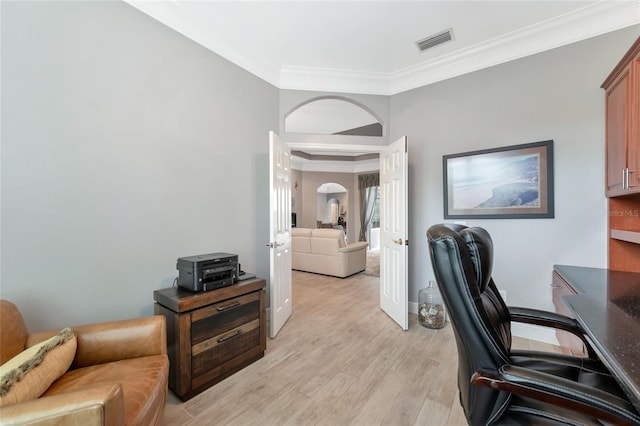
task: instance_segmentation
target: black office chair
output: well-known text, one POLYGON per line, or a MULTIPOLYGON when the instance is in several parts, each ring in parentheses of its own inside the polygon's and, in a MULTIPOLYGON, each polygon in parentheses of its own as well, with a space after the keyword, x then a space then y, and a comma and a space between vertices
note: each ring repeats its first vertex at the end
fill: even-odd
POLYGON ((446 224, 431 226, 427 233, 433 269, 452 323, 458 351, 458 384, 460 401, 469 425, 601 425, 605 424, 640 425, 640 417, 608 370, 596 357, 586 341, 590 357, 584 358, 544 352, 511 350, 510 322, 516 321, 559 328, 573 333, 584 339, 580 326, 575 320, 554 313, 524 308, 507 308, 492 279, 493 244, 490 236, 483 228, 468 228, 462 225, 446 224))

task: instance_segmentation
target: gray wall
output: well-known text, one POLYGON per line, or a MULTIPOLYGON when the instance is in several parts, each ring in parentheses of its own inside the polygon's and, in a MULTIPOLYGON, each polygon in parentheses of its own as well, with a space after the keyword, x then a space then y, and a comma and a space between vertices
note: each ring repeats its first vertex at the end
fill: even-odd
POLYGON ((80 323, 148 315, 153 312, 153 290, 172 285, 177 257, 219 251, 238 253, 244 269, 268 277, 268 173, 268 131, 278 129, 278 90, 124 3, 110 2, 2 2, 2 102, 1 297, 14 301, 24 313, 31 331, 80 323))
POLYGON ((417 301, 417 293, 433 276, 429 260, 425 233, 430 225, 443 222, 442 155, 553 139, 555 162, 555 219, 519 220, 467 220, 467 224, 485 227, 492 235, 495 247, 494 277, 499 288, 506 290, 509 304, 552 309, 550 285, 552 264, 564 264, 606 267, 607 202, 604 193, 604 94, 600 84, 640 33, 640 28, 634 27, 396 95, 391 97, 391 140, 407 134, 409 142, 409 165, 410 287, 409 300, 417 301))

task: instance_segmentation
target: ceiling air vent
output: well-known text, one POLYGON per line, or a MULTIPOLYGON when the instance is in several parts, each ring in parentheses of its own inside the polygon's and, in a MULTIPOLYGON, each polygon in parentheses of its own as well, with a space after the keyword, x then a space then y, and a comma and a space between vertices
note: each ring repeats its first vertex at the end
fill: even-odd
POLYGON ((452 35, 451 28, 447 30, 439 33, 428 37, 418 41, 416 43, 420 51, 423 51, 430 48, 445 42, 452 40, 452 35))

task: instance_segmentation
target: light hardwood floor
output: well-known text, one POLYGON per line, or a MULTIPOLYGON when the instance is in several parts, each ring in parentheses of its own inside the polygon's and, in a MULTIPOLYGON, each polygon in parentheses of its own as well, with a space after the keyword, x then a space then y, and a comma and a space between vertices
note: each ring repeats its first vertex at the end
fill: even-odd
MULTIPOLYGON (((345 279, 341 279, 293 271, 293 315, 275 339, 268 339, 265 357, 183 404, 171 391, 165 411, 165 425, 332 425, 466 425, 458 399, 456 383, 457 355, 450 323, 440 330, 431 330, 418 325, 416 315, 410 314, 410 330, 402 331, 379 307, 378 278, 362 274, 345 279)), ((558 350, 550 345, 514 338, 517 347, 547 350, 558 350)))

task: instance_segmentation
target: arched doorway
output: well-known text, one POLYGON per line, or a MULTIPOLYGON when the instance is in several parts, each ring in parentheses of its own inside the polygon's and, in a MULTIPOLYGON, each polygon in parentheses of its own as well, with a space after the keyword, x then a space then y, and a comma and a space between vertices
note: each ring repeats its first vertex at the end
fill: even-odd
POLYGON ((316 213, 317 227, 322 228, 336 228, 344 230, 346 235, 347 219, 348 192, 346 188, 339 183, 331 182, 325 182, 318 187, 316 191, 316 213))
POLYGON ((323 135, 342 135, 382 137, 384 133, 383 121, 369 108, 349 98, 337 96, 323 96, 311 99, 297 106, 291 111, 285 115, 284 124, 286 133, 293 133, 323 135))

